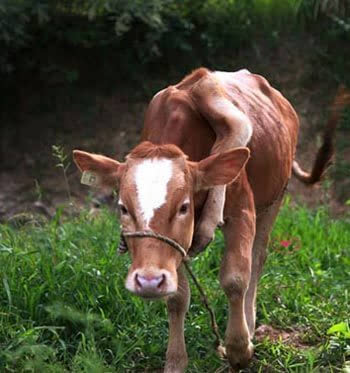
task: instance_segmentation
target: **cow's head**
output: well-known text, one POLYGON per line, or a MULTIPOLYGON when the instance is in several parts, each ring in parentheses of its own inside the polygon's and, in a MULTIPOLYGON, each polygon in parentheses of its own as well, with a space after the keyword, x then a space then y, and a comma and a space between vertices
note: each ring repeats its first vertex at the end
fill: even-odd
MULTIPOLYGON (((97 175, 97 182, 100 186, 119 190, 119 207, 121 224, 124 231, 130 231, 151 230, 171 238, 188 250, 191 244, 194 227, 194 196, 196 192, 218 185, 228 184, 236 178, 249 158, 249 150, 245 148, 237 148, 223 153, 212 155, 199 162, 190 162, 182 151, 174 145, 155 145, 149 142, 143 142, 135 148, 128 156, 125 163, 120 163, 110 158, 77 150, 74 151, 74 160, 81 171, 89 171, 97 175)), ((177 269, 182 259, 181 254, 167 244, 154 238, 129 238, 125 238, 132 258, 132 264, 129 270, 126 281, 126 288, 135 294, 148 298, 156 298, 165 296, 177 291, 177 269)))

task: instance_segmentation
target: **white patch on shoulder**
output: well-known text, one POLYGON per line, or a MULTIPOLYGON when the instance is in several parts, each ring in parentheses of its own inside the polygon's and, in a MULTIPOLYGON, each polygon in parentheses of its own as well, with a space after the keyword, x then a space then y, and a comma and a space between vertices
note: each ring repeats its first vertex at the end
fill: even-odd
POLYGON ((135 175, 136 188, 138 197, 139 204, 147 226, 148 227, 156 209, 160 208, 166 201, 167 195, 167 185, 171 178, 173 173, 173 166, 171 160, 163 158, 153 158, 151 159, 146 159, 136 166, 135 175))
POLYGON ((216 71, 212 73, 219 79, 224 82, 227 80, 229 80, 234 79, 237 75, 242 74, 251 74, 249 70, 245 69, 242 69, 234 72, 216 71))

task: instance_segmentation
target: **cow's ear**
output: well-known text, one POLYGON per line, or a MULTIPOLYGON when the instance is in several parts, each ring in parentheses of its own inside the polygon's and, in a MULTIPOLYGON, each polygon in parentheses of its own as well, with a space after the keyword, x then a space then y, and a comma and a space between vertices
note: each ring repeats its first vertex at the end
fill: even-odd
POLYGON ((219 185, 225 185, 234 181, 238 176, 248 161, 250 154, 249 148, 244 147, 240 147, 222 153, 218 153, 210 156, 197 163, 192 163, 192 167, 194 172, 195 182, 195 189, 197 190, 207 189, 219 185))
POLYGON ((77 166, 83 174, 82 179, 82 183, 88 185, 96 187, 106 188, 112 190, 118 188, 119 180, 124 168, 124 164, 120 163, 117 161, 107 157, 78 150, 73 150, 73 159, 77 166))

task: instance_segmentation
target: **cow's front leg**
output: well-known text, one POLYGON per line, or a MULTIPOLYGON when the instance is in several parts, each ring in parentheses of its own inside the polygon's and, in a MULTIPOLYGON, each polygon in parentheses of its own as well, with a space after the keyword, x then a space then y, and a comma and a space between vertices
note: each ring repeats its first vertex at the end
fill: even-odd
POLYGON ((245 297, 251 277, 252 249, 255 233, 255 212, 253 206, 253 201, 241 189, 240 196, 242 204, 235 205, 235 210, 234 214, 227 218, 223 228, 226 244, 225 251, 220 270, 220 283, 228 299, 229 305, 229 314, 225 337, 226 353, 229 363, 233 370, 247 365, 253 354, 253 347, 245 313, 245 297))
POLYGON ((188 363, 188 358, 186 350, 184 335, 184 323, 186 312, 188 311, 190 298, 190 290, 187 278, 185 276, 183 267, 181 266, 178 271, 178 289, 177 293, 167 299, 167 305, 169 320, 169 337, 166 358, 165 373, 181 373, 185 371, 188 363))

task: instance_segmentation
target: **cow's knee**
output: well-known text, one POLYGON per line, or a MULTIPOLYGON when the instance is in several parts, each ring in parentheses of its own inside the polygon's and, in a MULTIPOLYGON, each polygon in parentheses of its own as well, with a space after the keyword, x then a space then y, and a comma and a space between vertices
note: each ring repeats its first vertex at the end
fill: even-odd
POLYGON ((227 273, 221 273, 220 280, 220 284, 229 300, 232 301, 243 298, 247 290, 249 285, 249 281, 250 273, 243 274, 227 273))

